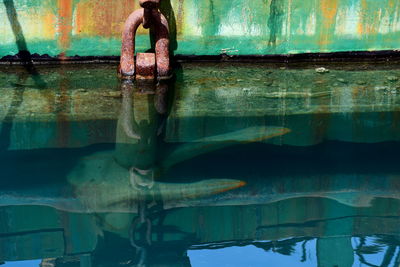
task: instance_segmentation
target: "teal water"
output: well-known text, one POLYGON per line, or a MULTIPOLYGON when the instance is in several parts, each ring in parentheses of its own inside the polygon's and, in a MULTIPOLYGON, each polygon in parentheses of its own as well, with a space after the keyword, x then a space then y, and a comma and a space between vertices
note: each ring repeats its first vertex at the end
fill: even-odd
POLYGON ((319 74, 313 65, 302 66, 226 63, 184 63, 178 66, 173 81, 156 86, 119 81, 115 74, 115 66, 101 65, 89 67, 73 66, 27 68, 1 67, 0 75, 0 261, 5 266, 83 266, 341 266, 400 266, 400 185, 399 144, 400 71, 396 65, 373 66, 366 64, 327 65, 329 72, 319 74))

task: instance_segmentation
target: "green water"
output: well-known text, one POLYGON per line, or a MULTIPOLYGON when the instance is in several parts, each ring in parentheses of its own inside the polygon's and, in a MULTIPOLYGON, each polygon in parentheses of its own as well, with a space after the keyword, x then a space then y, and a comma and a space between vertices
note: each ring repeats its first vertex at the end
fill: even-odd
POLYGON ((400 70, 397 64, 340 63, 323 65, 220 63, 183 63, 177 65, 174 79, 159 86, 121 82, 116 75, 116 65, 81 66, 1 67, 0 73, 0 260, 7 266, 155 266, 400 266, 400 169, 398 153, 400 149, 400 70), (317 67, 326 67, 324 73, 316 72, 317 67))

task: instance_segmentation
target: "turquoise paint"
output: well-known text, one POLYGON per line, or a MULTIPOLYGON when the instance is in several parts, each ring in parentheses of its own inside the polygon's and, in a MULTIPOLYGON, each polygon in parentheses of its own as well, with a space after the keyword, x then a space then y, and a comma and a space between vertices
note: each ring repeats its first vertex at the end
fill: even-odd
MULTIPOLYGON (((377 1, 369 0, 351 0, 330 2, 331 10, 324 10, 324 2, 291 0, 278 1, 274 0, 234 0, 230 1, 214 0, 197 1, 193 0, 173 0, 164 2, 161 9, 168 19, 171 30, 171 49, 175 54, 190 55, 217 55, 223 53, 241 55, 290 54, 347 51, 366 51, 395 50, 399 48, 400 30, 400 4, 392 0, 377 1)), ((65 19, 59 16, 62 7, 58 6, 59 1, 36 1, 8 0, 14 3, 17 15, 15 19, 21 26, 19 41, 23 35, 27 47, 31 53, 46 54, 54 56, 64 53, 68 56, 116 56, 120 55, 121 29, 126 15, 121 15, 121 10, 107 0, 99 2, 98 10, 86 9, 82 15, 82 5, 88 4, 89 0, 76 0, 72 2, 71 32, 63 33, 60 27, 65 19), (60 42, 63 34, 67 34, 71 38, 64 48, 60 42), (55 24, 46 28, 46 18, 55 24), (86 19, 79 26, 80 16, 86 19), (94 12, 101 14, 91 20, 94 12)), ((4 33, 0 38, 0 56, 13 55, 19 52, 11 29, 5 6, 0 4, 1 23, 0 30, 4 33)), ((138 51, 145 51, 149 46, 147 34, 141 31, 137 41, 138 51)))

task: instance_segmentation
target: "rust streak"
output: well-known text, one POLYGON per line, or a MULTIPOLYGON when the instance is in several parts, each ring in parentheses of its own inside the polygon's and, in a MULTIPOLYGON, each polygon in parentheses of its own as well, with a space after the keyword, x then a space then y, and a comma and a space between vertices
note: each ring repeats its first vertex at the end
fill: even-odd
POLYGON ((55 34, 55 32, 56 18, 54 14, 50 12, 48 12, 43 18, 44 21, 43 30, 47 38, 54 38, 55 34))
POLYGON ((360 11, 359 15, 361 18, 358 23, 357 27, 357 31, 360 36, 364 36, 363 35, 366 31, 365 23, 366 23, 365 19, 364 18, 364 14, 366 14, 366 0, 361 0, 360 3, 360 11))
POLYGON ((93 15, 92 19, 95 21, 94 25, 97 32, 100 33, 104 34, 104 36, 112 36, 112 29, 113 19, 112 21, 113 15, 113 11, 116 10, 112 7, 119 4, 113 1, 105 0, 96 0, 98 1, 94 1, 94 9, 92 15, 93 15))
MULTIPOLYGON (((242 187, 246 186, 247 183, 243 181, 239 181, 235 182, 231 182, 229 183, 225 182, 226 186, 226 188, 219 189, 213 190, 211 194, 218 194, 226 192, 232 190, 242 187)), ((222 185, 223 185, 223 183, 219 184, 222 185)))
POLYGON ((335 26, 335 21, 338 9, 338 0, 321 0, 320 3, 320 8, 322 12, 322 22, 321 41, 321 45, 327 45, 329 42, 329 38, 331 34, 333 26, 334 28, 335 26))
POLYGON ((389 0, 388 5, 389 7, 388 8, 389 10, 393 10, 395 7, 396 3, 398 3, 398 0, 389 0))
POLYGON ((184 0, 179 0, 178 2, 178 6, 177 23, 177 34, 178 36, 182 34, 183 28, 183 18, 184 14, 183 9, 184 0))
POLYGON ((64 148, 68 147, 71 133, 70 130, 71 129, 70 124, 68 117, 68 107, 70 102, 69 95, 69 80, 67 75, 62 70, 61 75, 63 76, 60 82, 60 86, 59 87, 60 91, 56 95, 56 103, 57 125, 57 146, 64 148))
POLYGON ((128 0, 100 0, 96 1, 79 2, 76 7, 76 29, 79 34, 86 36, 98 36, 98 35, 106 37, 119 37, 122 31, 125 20, 133 11, 139 7, 138 3, 136 1, 128 0))
POLYGON ((60 35, 59 40, 61 48, 64 50, 63 52, 69 48, 70 44, 70 38, 72 30, 72 0, 58 0, 59 14, 58 13, 59 19, 59 33, 60 35))
POLYGON ((360 23, 359 28, 362 28, 359 31, 360 34, 365 34, 367 35, 372 33, 373 31, 373 27, 369 24, 369 20, 365 17, 368 13, 368 7, 367 0, 361 0, 361 14, 362 18, 360 23))

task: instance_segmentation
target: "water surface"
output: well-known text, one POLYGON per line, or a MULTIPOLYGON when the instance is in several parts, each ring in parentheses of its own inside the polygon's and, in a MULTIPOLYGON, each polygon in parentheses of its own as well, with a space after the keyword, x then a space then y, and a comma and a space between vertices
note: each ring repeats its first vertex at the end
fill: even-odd
POLYGON ((342 64, 325 64, 326 72, 318 73, 315 66, 224 63, 184 63, 177 66, 174 80, 156 86, 119 81, 114 65, 37 67, 37 73, 29 74, 24 67, 1 67, 0 72, 0 259, 7 267, 18 266, 210 266, 398 266, 400 262, 400 166, 398 162, 399 141, 400 71, 396 65, 342 64))

